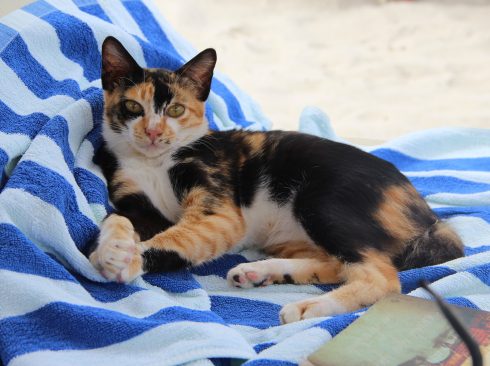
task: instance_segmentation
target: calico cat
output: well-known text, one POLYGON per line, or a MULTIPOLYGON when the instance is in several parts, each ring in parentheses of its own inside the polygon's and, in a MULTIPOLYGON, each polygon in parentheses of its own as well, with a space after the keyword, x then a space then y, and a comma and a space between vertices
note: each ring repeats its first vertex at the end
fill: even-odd
POLYGON ((239 265, 229 271, 227 278, 232 286, 247 288, 283 283, 312 284, 326 283, 343 285, 327 294, 284 306, 280 314, 281 322, 288 323, 307 318, 352 311, 373 303, 389 292, 400 292, 399 270, 436 264, 463 256, 463 246, 457 234, 438 219, 407 179, 392 164, 351 146, 296 132, 209 131, 203 106, 209 94, 216 57, 214 49, 206 49, 176 71, 141 68, 119 41, 110 36, 104 41, 102 49, 102 83, 105 101, 103 132, 104 143, 93 160, 102 167, 115 210, 102 222, 96 250, 90 255, 90 262, 109 280, 128 282, 147 272, 168 271, 209 261, 231 250, 253 245, 274 258, 239 265))

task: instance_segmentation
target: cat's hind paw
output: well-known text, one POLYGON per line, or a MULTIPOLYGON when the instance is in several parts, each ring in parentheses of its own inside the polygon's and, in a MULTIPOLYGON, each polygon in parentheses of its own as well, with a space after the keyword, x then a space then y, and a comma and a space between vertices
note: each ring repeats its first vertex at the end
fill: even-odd
POLYGON ((273 283, 272 277, 268 272, 264 270, 263 266, 257 264, 257 262, 253 262, 251 263, 243 263, 238 265, 230 270, 227 275, 227 279, 230 285, 235 287, 242 288, 246 288, 261 287, 269 285, 273 283))

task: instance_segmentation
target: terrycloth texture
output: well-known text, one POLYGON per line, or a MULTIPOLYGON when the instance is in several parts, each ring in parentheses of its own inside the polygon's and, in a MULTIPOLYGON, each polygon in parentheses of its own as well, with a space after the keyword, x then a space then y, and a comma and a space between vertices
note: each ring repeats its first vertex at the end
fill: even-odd
MULTIPOLYGON (((97 236, 97 225, 110 209, 104 180, 98 167, 91 162, 94 150, 99 146, 102 103, 99 75, 101 42, 108 35, 114 35, 126 45, 140 64, 156 67, 176 68, 196 53, 158 16, 149 1, 50 0, 37 2, 2 19, 0 25, 0 355, 3 365, 166 365, 186 363, 197 365, 224 364, 232 357, 253 359, 246 365, 292 365, 346 327, 359 313, 310 320, 279 326, 278 311, 283 304, 323 293, 331 286, 278 285, 248 290, 230 289, 225 280, 226 272, 238 263, 259 258, 255 252, 231 254, 202 267, 170 274, 147 275, 128 286, 105 282, 83 255, 97 236)), ((374 154, 393 162, 406 173, 443 219, 449 220, 463 237, 468 256, 448 264, 400 273, 404 293, 427 296, 416 287, 421 278, 432 280, 435 289, 453 303, 490 310, 489 276, 490 244, 490 130, 444 129, 413 134, 376 148, 374 154)), ((257 129, 268 128, 269 124, 252 101, 218 72, 206 113, 213 127, 223 129, 238 126, 257 129)), ((314 109, 306 109, 300 124, 304 130, 329 137, 333 132, 324 115, 314 109)))

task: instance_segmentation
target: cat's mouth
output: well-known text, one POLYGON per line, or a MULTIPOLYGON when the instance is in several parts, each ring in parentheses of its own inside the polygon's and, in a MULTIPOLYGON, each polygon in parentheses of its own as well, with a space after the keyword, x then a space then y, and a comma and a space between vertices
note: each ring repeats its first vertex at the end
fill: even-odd
POLYGON ((158 157, 167 153, 171 149, 170 143, 163 141, 158 142, 140 142, 135 144, 135 148, 141 153, 150 158, 158 157))

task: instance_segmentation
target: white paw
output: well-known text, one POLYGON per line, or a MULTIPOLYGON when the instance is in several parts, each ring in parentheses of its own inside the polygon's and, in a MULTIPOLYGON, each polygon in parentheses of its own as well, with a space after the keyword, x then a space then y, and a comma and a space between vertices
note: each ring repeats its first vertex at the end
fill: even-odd
POLYGON ((263 269, 262 266, 255 262, 251 263, 243 263, 238 265, 230 270, 227 275, 227 279, 231 286, 242 288, 246 288, 261 287, 269 285, 273 283, 272 276, 263 269))
POLYGON ((143 261, 141 254, 141 249, 133 239, 134 234, 130 232, 125 238, 115 238, 108 235, 100 235, 99 242, 97 249, 90 255, 89 260, 99 271, 106 279, 122 283, 126 283, 130 282, 143 273, 142 267, 143 261))
POLYGON ((318 297, 285 305, 281 310, 279 315, 282 324, 286 324, 310 318, 330 316, 346 312, 348 310, 336 300, 332 299, 329 295, 324 295, 318 297))

